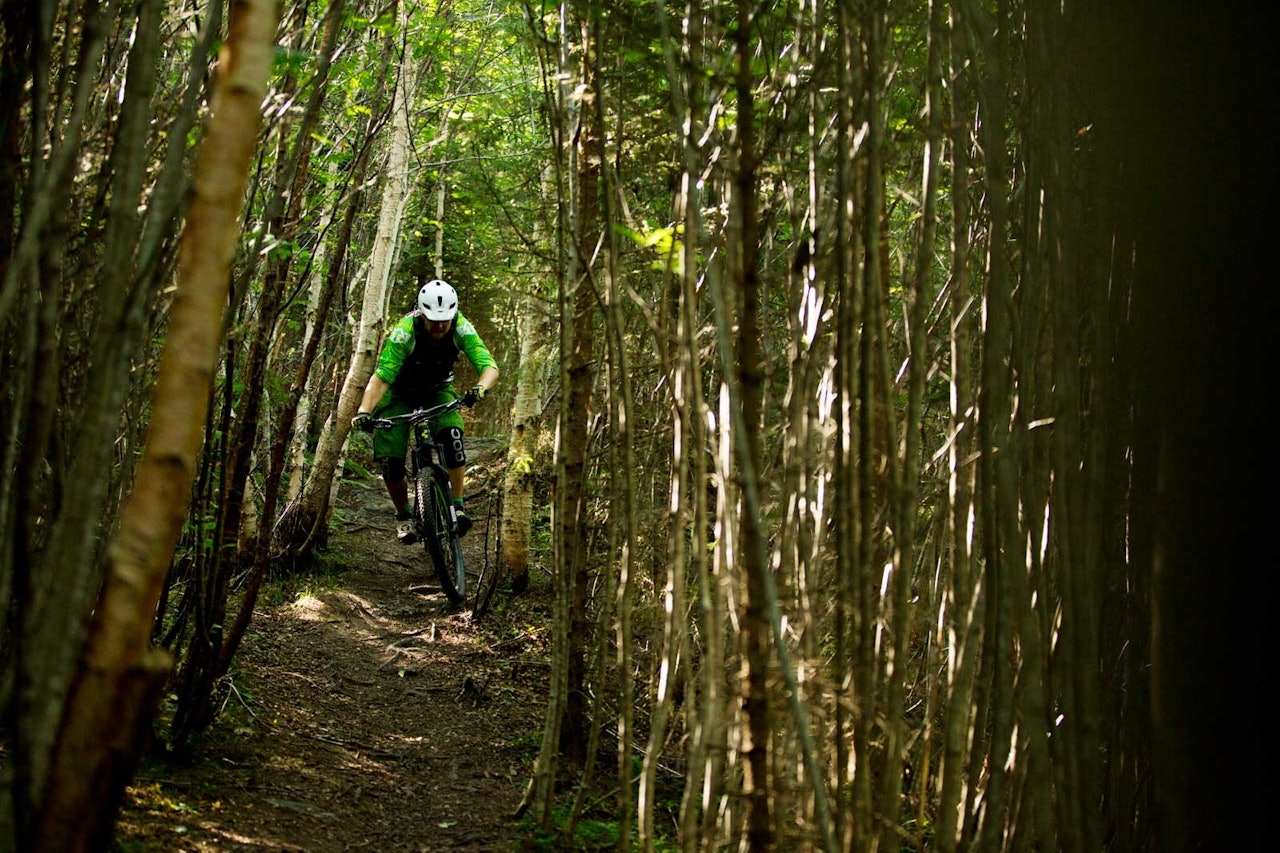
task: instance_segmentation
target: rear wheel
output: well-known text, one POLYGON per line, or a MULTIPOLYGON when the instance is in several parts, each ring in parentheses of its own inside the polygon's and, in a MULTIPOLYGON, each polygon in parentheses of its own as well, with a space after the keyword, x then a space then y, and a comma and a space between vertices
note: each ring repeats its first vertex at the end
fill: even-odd
POLYGON ((453 605, 461 604, 465 597, 465 577, 462 559, 457 540, 451 533, 452 519, 449 500, 439 481, 427 470, 419 474, 415 485, 418 519, 426 552, 429 556, 436 575, 446 596, 453 605))

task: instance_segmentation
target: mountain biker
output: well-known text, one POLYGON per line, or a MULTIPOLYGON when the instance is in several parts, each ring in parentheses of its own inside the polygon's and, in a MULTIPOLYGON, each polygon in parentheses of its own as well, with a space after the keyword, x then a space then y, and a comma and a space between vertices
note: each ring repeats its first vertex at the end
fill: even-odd
MULTIPOLYGON (((438 278, 423 285, 418 293, 416 309, 399 320, 390 332, 352 422, 353 428, 373 432, 373 419, 407 413, 416 409, 450 402, 460 397, 453 385, 453 367, 460 354, 465 354, 478 375, 476 383, 463 397, 468 406, 477 403, 496 384, 500 374, 495 360, 471 323, 459 312, 456 288, 438 278)), ((411 545, 416 538, 408 504, 405 460, 409 438, 409 425, 398 421, 393 427, 373 433, 373 454, 396 512, 398 541, 411 545)), ((451 411, 430 422, 433 436, 444 448, 444 464, 448 468, 459 533, 464 535, 473 524, 463 510, 464 476, 466 458, 463 443, 463 421, 459 411, 451 411)))

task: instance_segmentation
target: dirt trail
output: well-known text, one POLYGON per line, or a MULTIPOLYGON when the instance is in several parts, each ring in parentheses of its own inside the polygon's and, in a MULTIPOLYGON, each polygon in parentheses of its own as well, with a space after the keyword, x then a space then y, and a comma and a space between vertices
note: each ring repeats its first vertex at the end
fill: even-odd
MULTIPOLYGON (((513 850, 520 832, 511 815, 521 799, 543 725, 547 645, 546 616, 539 585, 515 600, 500 590, 492 614, 474 625, 466 612, 452 611, 430 573, 422 547, 397 544, 382 483, 373 480, 344 483, 326 562, 330 570, 288 580, 272 600, 261 600, 234 667, 221 715, 184 766, 149 761, 140 769, 117 827, 118 850, 177 851, 513 850)), ((463 541, 468 561, 483 559, 487 499, 470 499, 467 507, 477 526, 463 541)), ((474 451, 470 493, 482 496, 486 490, 484 461, 474 451)))

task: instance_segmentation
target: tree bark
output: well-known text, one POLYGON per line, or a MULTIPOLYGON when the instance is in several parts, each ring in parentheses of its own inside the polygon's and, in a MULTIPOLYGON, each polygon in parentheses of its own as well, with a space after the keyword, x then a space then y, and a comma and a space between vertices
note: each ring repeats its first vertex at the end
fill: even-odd
POLYGON ((541 422, 546 369, 550 351, 550 330, 543 299, 531 292, 524 297, 517 321, 521 344, 514 402, 511 419, 511 436, 503 488, 502 559, 515 593, 526 589, 529 579, 529 555, 535 484, 537 480, 537 449, 541 439, 541 422))
POLYGON ((229 272, 239 232, 238 220, 249 165, 256 143, 276 27, 276 4, 270 0, 243 0, 232 6, 227 40, 222 49, 208 138, 204 141, 195 179, 195 194, 182 243, 179 287, 172 310, 170 334, 157 382, 154 411, 144 457, 111 548, 108 578, 96 612, 83 662, 70 691, 50 766, 46 796, 33 823, 30 849, 57 851, 102 849, 109 838, 112 821, 137 761, 154 705, 168 668, 167 656, 150 646, 150 627, 164 576, 185 515, 221 335, 229 272))
MULTIPOLYGON (((410 191, 408 180, 409 129, 408 116, 417 77, 412 51, 406 49, 402 56, 392 107, 386 174, 380 206, 380 214, 362 299, 360 318, 347 371, 339 392, 338 405, 324 426, 318 443, 312 468, 300 504, 308 530, 322 529, 327 521, 331 491, 336 475, 337 463, 350 430, 350 422, 358 407, 365 386, 372 372, 380 346, 393 264, 398 253, 404 214, 410 191)), ((306 544, 314 544, 316 537, 309 537, 306 544)))
MULTIPOLYGON (((736 356, 739 411, 746 440, 738 451, 748 457, 740 463, 753 474, 739 474, 746 478, 760 472, 763 456, 761 434, 764 366, 759 323, 760 287, 758 265, 757 165, 754 91, 755 81, 751 68, 755 40, 753 16, 756 6, 748 0, 738 0, 735 49, 737 109, 737 162, 731 198, 737 231, 737 245, 730 250, 733 280, 740 303, 736 356)), ((743 783, 747 806, 747 844, 750 850, 766 850, 772 846, 774 837, 769 774, 772 729, 768 697, 769 630, 763 574, 772 570, 762 558, 766 549, 762 518, 744 505, 741 521, 742 529, 743 618, 741 624, 741 707, 744 723, 739 746, 745 772, 743 783)), ((743 491, 759 487, 758 481, 743 483, 743 491)))
MULTIPOLYGON (((256 510, 248 490, 252 456, 258 438, 272 341, 281 314, 292 257, 270 260, 259 296, 238 401, 220 503, 219 522, 213 536, 217 543, 210 566, 201 574, 196 606, 196 636, 180 662, 177 683, 178 705, 173 724, 174 741, 182 744, 213 721, 213 689, 226 668, 251 615, 266 561, 265 548, 273 526, 268 520, 255 534, 250 513, 256 510), (226 609, 230 580, 247 562, 251 573, 239 613, 228 633, 226 609), (255 543, 242 552, 240 542, 246 536, 255 543)), ((296 236, 305 196, 303 182, 309 171, 309 153, 327 86, 329 64, 344 3, 338 0, 329 5, 318 70, 312 82, 312 91, 290 146, 282 132, 263 234, 289 240, 296 236)), ((283 466, 283 450, 278 465, 273 452, 264 485, 263 517, 273 519, 283 466)), ((279 442, 288 436, 298 404, 295 396, 283 410, 279 442)), ((296 81, 289 77, 281 88, 288 96, 295 94, 296 81)), ((304 382, 312 360, 304 359, 298 382, 304 382)))
POLYGON ((958 849, 963 822, 963 785, 969 735, 974 717, 972 702, 982 625, 976 614, 981 613, 980 586, 974 570, 975 555, 972 534, 977 465, 972 462, 975 439, 971 414, 974 398, 972 286, 969 266, 971 218, 970 120, 972 114, 971 75, 962 73, 962 60, 953 25, 950 29, 952 79, 950 110, 952 181, 949 320, 952 332, 949 337, 951 372, 949 400, 948 497, 946 510, 948 571, 939 600, 945 601, 945 643, 951 650, 942 688, 947 708, 942 725, 936 801, 936 841, 944 853, 958 849))
POLYGON ((558 570, 563 572, 568 594, 567 678, 564 715, 560 722, 560 753, 568 762, 581 765, 588 727, 586 685, 586 653, 590 627, 586 601, 591 568, 588 563, 587 484, 587 445, 595 361, 595 340, 597 296, 592 263, 600 237, 599 193, 602 152, 598 121, 595 13, 587 12, 578 19, 582 42, 581 99, 573 140, 577 153, 575 207, 576 215, 570 238, 574 253, 570 317, 566 317, 567 347, 562 353, 564 396, 561 418, 557 492, 559 508, 556 533, 564 555, 558 570))

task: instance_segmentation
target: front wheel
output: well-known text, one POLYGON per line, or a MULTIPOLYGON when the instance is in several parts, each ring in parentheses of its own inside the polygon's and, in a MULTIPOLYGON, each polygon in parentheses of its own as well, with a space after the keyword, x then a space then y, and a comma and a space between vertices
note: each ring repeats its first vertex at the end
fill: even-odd
POLYGON ((451 501, 439 480, 428 471, 422 471, 415 483, 417 520, 422 533, 425 549, 430 558, 436 575, 446 596, 453 605, 460 605, 465 597, 465 575, 462 556, 457 537, 452 532, 451 501))

